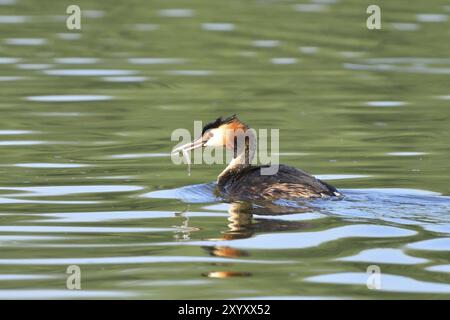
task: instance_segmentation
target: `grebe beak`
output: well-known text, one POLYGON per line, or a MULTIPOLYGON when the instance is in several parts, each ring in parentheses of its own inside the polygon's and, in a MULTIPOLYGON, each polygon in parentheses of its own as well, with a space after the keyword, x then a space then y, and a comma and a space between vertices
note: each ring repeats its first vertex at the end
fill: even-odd
POLYGON ((172 153, 177 153, 181 152, 185 153, 185 152, 199 148, 204 146, 204 143, 207 142, 203 140, 203 137, 201 137, 197 139, 190 143, 185 144, 176 148, 172 150, 172 153))

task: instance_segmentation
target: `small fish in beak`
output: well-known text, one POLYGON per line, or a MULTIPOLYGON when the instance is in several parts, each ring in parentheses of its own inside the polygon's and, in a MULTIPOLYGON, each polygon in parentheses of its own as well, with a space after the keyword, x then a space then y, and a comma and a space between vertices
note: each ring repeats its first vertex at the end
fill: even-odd
POLYGON ((187 151, 190 151, 204 146, 205 140, 204 142, 203 137, 201 137, 197 139, 190 143, 185 144, 176 148, 172 150, 172 154, 181 152, 188 166, 188 176, 192 175, 191 174, 191 164, 190 153, 187 151))
POLYGON ((190 167, 191 164, 190 159, 190 154, 187 152, 199 148, 208 146, 211 147, 225 147, 224 143, 225 139, 224 133, 226 128, 229 126, 233 130, 237 124, 241 124, 238 120, 236 114, 229 117, 224 119, 222 117, 218 118, 214 121, 205 125, 202 130, 202 135, 198 138, 192 142, 183 145, 176 148, 172 150, 172 154, 181 152, 185 161, 188 165, 188 175, 190 176, 191 172, 190 167))

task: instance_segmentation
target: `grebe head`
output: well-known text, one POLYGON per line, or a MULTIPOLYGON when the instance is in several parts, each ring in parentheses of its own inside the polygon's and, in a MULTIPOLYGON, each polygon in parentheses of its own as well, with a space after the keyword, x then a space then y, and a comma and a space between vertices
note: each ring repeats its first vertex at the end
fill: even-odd
POLYGON ((190 151, 202 147, 224 147, 233 151, 235 143, 235 138, 240 135, 245 134, 249 127, 237 118, 236 114, 226 118, 220 117, 204 126, 202 130, 202 135, 192 142, 178 147, 172 151, 173 153, 190 151))

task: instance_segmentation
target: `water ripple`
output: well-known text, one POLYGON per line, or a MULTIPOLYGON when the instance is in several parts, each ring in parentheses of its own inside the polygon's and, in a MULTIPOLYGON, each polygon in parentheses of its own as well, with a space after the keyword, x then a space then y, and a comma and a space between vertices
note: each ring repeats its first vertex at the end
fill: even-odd
POLYGON ((17 164, 14 164, 13 166, 25 168, 41 168, 45 169, 52 168, 77 168, 86 167, 90 166, 86 164, 66 163, 21 163, 17 164))
POLYGON ((25 290, 23 289, 1 290, 0 288, 0 299, 14 299, 12 300, 21 299, 83 299, 116 298, 131 297, 137 294, 125 291, 113 291, 91 290, 71 290, 34 289, 29 289, 25 290))
POLYGON ((59 277, 55 275, 27 274, 0 274, 0 281, 22 281, 33 280, 50 279, 57 278, 59 277))
POLYGON ((137 153, 133 154, 121 154, 113 155, 109 156, 109 158, 118 159, 136 159, 145 158, 164 157, 170 157, 170 154, 168 153, 137 153))
POLYGON ((68 227, 58 226, 24 226, 22 225, 8 226, 0 225, 0 232, 35 233, 130 233, 165 232, 172 232, 177 230, 177 228, 157 228, 119 227, 78 227, 72 226, 68 227))
MULTIPOLYGON (((416 280, 408 277, 383 273, 381 277, 381 291, 413 293, 450 293, 450 284, 429 282, 416 280)), ((368 275, 365 273, 347 272, 349 273, 342 273, 328 274, 310 277, 303 280, 309 282, 349 285, 362 285, 366 286, 368 275)))
POLYGON ((448 19, 448 15, 446 14, 417 14, 416 17, 417 21, 422 22, 430 23, 435 23, 446 22, 448 19))
POLYGON ((8 45, 27 46, 38 46, 45 45, 48 41, 47 39, 41 38, 10 38, 4 40, 4 43, 8 45))
POLYGON ((131 26, 133 27, 132 28, 137 31, 154 31, 158 29, 159 29, 159 25, 155 24, 135 24, 131 26))
POLYGON ((415 156, 426 155, 429 153, 423 152, 416 152, 411 151, 407 152, 392 152, 386 153, 386 155, 397 156, 415 156))
POLYGON ((49 64, 18 64, 15 66, 19 69, 26 70, 40 70, 47 69, 53 66, 49 64))
POLYGON ((253 46, 257 47, 268 48, 276 47, 280 45, 280 41, 276 40, 255 40, 252 42, 253 46))
POLYGON ((300 12, 321 12, 329 8, 325 5, 320 3, 311 3, 309 4, 298 4, 294 5, 294 10, 300 12))
POLYGON ((424 229, 432 232, 441 233, 450 234, 450 224, 429 224, 424 226, 424 229))
POLYGON ((45 144, 49 143, 45 141, 29 140, 12 140, 10 141, 0 141, 0 146, 20 146, 35 145, 45 144))
POLYGON ((89 193, 100 193, 123 192, 127 192, 141 190, 144 188, 140 186, 118 185, 91 185, 87 186, 77 185, 71 186, 54 186, 32 187, 0 187, 0 190, 15 191, 21 191, 24 193, 12 194, 7 194, 7 196, 12 197, 19 197, 56 196, 89 193))
POLYGON ((10 82, 11 81, 17 81, 27 79, 26 77, 18 76, 0 76, 0 81, 10 82))
POLYGON ((272 58, 271 61, 272 64, 281 65, 287 65, 296 64, 298 61, 298 59, 289 57, 280 57, 276 58, 272 58))
POLYGON ((391 23, 392 28, 399 31, 416 31, 420 29, 420 25, 415 23, 391 23))
POLYGON ((202 24, 202 28, 203 30, 212 31, 223 31, 221 32, 228 31, 232 31, 235 29, 235 25, 232 23, 204 23, 202 24))
POLYGON ((417 250, 438 251, 450 251, 450 238, 437 238, 433 239, 427 240, 411 243, 407 245, 407 248, 417 250))
MULTIPOLYGON (((60 222, 64 223, 83 222, 101 222, 123 220, 146 219, 150 219, 171 218, 175 217, 175 213, 171 211, 109 211, 101 212, 78 212, 56 213, 32 214, 32 216, 47 218, 50 218, 45 220, 37 219, 34 221, 41 222, 60 222)), ((183 217, 228 217, 228 214, 201 212, 184 212, 183 217)))
POLYGON ((59 201, 45 200, 33 200, 15 199, 0 197, 0 204, 75 204, 73 205, 80 204, 93 204, 100 203, 97 201, 69 201, 63 200, 59 201))
POLYGON ((412 265, 429 262, 428 260, 423 258, 418 258, 407 255, 401 250, 397 249, 384 248, 382 249, 371 249, 365 250, 356 255, 347 257, 339 258, 335 260, 341 261, 358 262, 369 263, 392 264, 412 265))
POLYGON ((186 62, 186 59, 176 58, 147 58, 143 57, 145 58, 128 58, 128 62, 132 64, 142 65, 153 64, 181 64, 186 62))
POLYGON ((0 24, 17 24, 24 23, 30 20, 30 17, 26 16, 22 16, 4 15, 0 15, 0 24))
POLYGON ((113 97, 112 96, 102 95, 48 95, 44 96, 31 96, 24 98, 29 101, 46 102, 77 102, 90 101, 88 102, 95 101, 104 101, 113 99, 113 97))
POLYGON ((406 105, 406 103, 402 101, 370 101, 366 103, 368 106, 377 107, 398 107, 406 105))
POLYGON ((27 130, 0 130, 0 135, 19 135, 30 134, 35 133, 35 131, 27 130))
POLYGON ((427 267, 426 270, 434 272, 450 273, 450 264, 446 265, 438 265, 427 267))
POLYGON ((191 76, 205 76, 213 74, 215 72, 208 70, 173 70, 165 72, 170 75, 174 75, 191 76))
POLYGON ((344 68, 351 70, 360 70, 371 71, 388 72, 411 73, 436 74, 450 74, 450 68, 441 66, 437 67, 433 67, 434 64, 449 64, 449 59, 418 58, 379 58, 375 59, 368 59, 363 61, 363 63, 343 63, 344 68))
POLYGON ((35 243, 35 241, 42 241, 61 240, 65 239, 65 237, 55 236, 47 236, 49 235, 44 236, 38 235, 40 236, 34 235, 32 236, 28 235, 24 236, 24 235, 17 236, 19 235, 0 235, 0 245, 2 245, 19 242, 27 242, 27 241, 35 243))
POLYGON ((13 64, 19 62, 20 60, 19 58, 5 57, 0 57, 0 64, 13 64))
POLYGON ((16 4, 17 0, 0 0, 0 5, 12 5, 16 4))
POLYGON ((360 225, 350 225, 329 229, 323 231, 271 234, 258 235, 253 238, 234 240, 230 242, 226 241, 195 241, 182 244, 186 245, 209 246, 207 245, 224 246, 231 245, 235 248, 256 249, 274 250, 275 249, 300 249, 314 247, 324 244, 324 243, 348 238, 385 238, 408 237, 418 233, 411 230, 388 226, 362 224, 360 225))
POLYGON ((95 64, 99 62, 101 60, 97 58, 77 57, 66 57, 64 58, 56 58, 54 59, 55 63, 62 64, 74 64, 78 65, 81 64, 95 64))
POLYGON ((126 83, 138 83, 143 82, 150 79, 149 77, 137 76, 116 76, 112 77, 104 77, 101 79, 107 82, 126 83))
POLYGON ((79 265, 126 264, 138 264, 161 263, 234 263, 257 264, 281 264, 290 263, 290 261, 257 260, 210 257, 182 256, 122 256, 120 257, 107 257, 77 258, 48 258, 14 259, 0 259, 0 265, 73 265, 71 264, 79 265))
POLYGON ((43 71, 46 75, 63 76, 118 76, 133 75, 138 73, 138 71, 132 70, 105 69, 55 69, 53 70, 47 70, 43 71))
POLYGON ((79 33, 58 33, 57 35, 60 39, 67 40, 77 40, 81 38, 81 34, 79 33))
POLYGON ((190 17, 194 16, 194 10, 190 9, 187 9, 175 8, 173 9, 163 9, 158 11, 158 12, 160 16, 169 17, 182 18, 186 17, 190 17))

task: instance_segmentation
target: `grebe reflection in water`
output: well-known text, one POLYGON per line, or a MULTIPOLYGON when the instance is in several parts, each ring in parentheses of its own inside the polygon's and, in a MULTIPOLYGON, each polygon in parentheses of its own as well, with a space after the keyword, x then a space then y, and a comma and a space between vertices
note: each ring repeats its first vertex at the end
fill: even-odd
POLYGON ((267 166, 251 165, 256 149, 256 138, 252 130, 235 115, 224 119, 220 118, 204 126, 201 137, 190 143, 180 146, 173 150, 174 153, 182 152, 185 156, 188 151, 207 146, 225 148, 233 151, 233 159, 217 179, 217 189, 222 197, 232 200, 251 200, 304 199, 338 197, 342 195, 336 188, 322 181, 303 171, 287 165, 279 165, 276 173, 270 175, 262 174, 262 169, 267 166), (245 143, 237 143, 242 140, 245 143))
MULTIPOLYGON (((189 205, 181 212, 175 213, 176 216, 182 218, 182 225, 180 226, 180 233, 175 235, 175 239, 180 242, 183 242, 199 238, 211 244, 201 246, 208 254, 214 257, 239 259, 248 257, 252 255, 250 252, 244 249, 233 247, 232 240, 239 240, 251 238, 259 234, 275 232, 303 230, 311 228, 313 224, 308 221, 283 219, 276 218, 279 216, 291 214, 302 214, 316 211, 313 207, 296 208, 297 210, 290 212, 281 213, 277 210, 273 211, 261 208, 256 208, 249 203, 245 202, 233 202, 228 205, 227 210, 229 215, 227 221, 224 225, 222 230, 211 236, 209 231, 207 238, 202 234, 198 234, 201 229, 190 224, 189 219, 189 205), (223 242, 231 241, 229 245, 223 242), (216 246, 214 242, 220 242, 216 246)), ((253 273, 242 270, 233 270, 229 264, 225 263, 214 263, 210 266, 215 270, 203 273, 204 276, 214 278, 225 278, 234 277, 251 276, 253 273)))
MULTIPOLYGON (((292 231, 309 229, 312 225, 310 222, 293 220, 277 219, 277 216, 289 214, 312 212, 315 209, 306 207, 302 208, 297 208, 296 212, 284 213, 274 212, 265 210, 261 211, 249 204, 244 202, 234 202, 229 205, 228 211, 229 215, 228 220, 227 229, 217 236, 212 238, 207 238, 208 241, 226 241, 251 238, 258 234, 262 234, 270 232, 292 231), (253 214, 265 216, 258 218, 253 214)), ((240 258, 247 257, 251 255, 247 250, 232 247, 232 242, 228 245, 223 245, 203 246, 203 248, 210 256, 225 258, 240 258)), ((227 278, 234 277, 251 276, 252 272, 224 269, 226 265, 216 266, 220 269, 214 271, 202 274, 205 276, 215 278, 227 278)))

